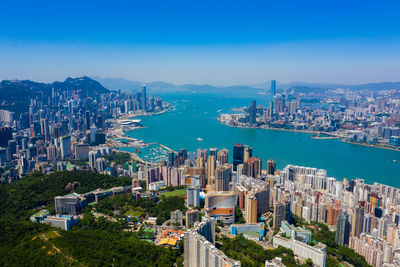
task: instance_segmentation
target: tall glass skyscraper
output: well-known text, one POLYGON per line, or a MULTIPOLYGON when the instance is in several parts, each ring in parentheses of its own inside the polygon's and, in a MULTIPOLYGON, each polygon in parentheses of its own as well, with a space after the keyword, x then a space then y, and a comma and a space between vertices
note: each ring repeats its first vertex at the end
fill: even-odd
POLYGON ((236 144, 233 148, 233 170, 236 171, 237 169, 237 165, 241 164, 243 163, 244 155, 244 148, 243 144, 236 144))
POLYGON ((141 102, 142 100, 142 109, 145 111, 147 111, 147 100, 146 85, 143 85, 142 90, 142 97, 141 102))
POLYGON ((276 95, 276 80, 271 80, 271 95, 274 96, 276 95))

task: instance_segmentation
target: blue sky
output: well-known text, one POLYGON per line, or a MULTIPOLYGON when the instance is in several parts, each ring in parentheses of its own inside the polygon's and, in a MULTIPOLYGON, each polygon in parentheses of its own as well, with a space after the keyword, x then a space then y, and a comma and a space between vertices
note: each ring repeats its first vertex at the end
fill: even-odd
POLYGON ((39 81, 63 80, 68 76, 79 76, 122 77, 128 79, 148 82, 153 81, 164 81, 178 83, 208 83, 220 85, 261 83, 274 78, 282 82, 297 81, 318 82, 357 83, 400 80, 400 21, 398 17, 400 5, 397 1, 306 1, 151 1, 4 1, 0 6, 0 79, 31 79, 39 81))

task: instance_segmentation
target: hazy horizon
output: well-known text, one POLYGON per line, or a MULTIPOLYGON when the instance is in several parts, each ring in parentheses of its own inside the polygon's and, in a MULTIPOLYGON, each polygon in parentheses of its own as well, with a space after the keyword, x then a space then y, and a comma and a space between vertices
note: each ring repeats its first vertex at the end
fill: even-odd
MULTIPOLYGON (((203 86, 204 85, 208 85, 216 87, 244 86, 259 88, 264 87, 269 88, 271 80, 268 80, 263 82, 244 84, 245 83, 231 84, 224 84, 202 83, 193 83, 189 82, 180 84, 172 82, 158 80, 152 81, 148 81, 132 80, 121 77, 105 77, 91 76, 83 74, 82 75, 72 76, 65 76, 65 78, 58 79, 54 80, 37 80, 25 78, 0 79, 0 81, 5 80, 13 81, 17 81, 30 80, 34 82, 46 83, 61 82, 65 81, 68 78, 73 78, 88 77, 101 83, 105 80, 108 79, 123 80, 127 82, 148 84, 157 83, 166 83, 171 84, 176 86, 193 85, 203 86)), ((307 85, 321 85, 319 84, 328 85, 343 85, 354 86, 367 84, 382 83, 400 83, 400 78, 399 80, 387 81, 377 81, 365 83, 350 83, 328 82, 324 82, 302 81, 292 81, 286 82, 276 81, 278 88, 280 84, 285 86, 293 84, 298 85, 304 84, 307 85)), ((108 87, 103 84, 103 86, 108 87)), ((111 87, 107 89, 112 89, 111 87)))

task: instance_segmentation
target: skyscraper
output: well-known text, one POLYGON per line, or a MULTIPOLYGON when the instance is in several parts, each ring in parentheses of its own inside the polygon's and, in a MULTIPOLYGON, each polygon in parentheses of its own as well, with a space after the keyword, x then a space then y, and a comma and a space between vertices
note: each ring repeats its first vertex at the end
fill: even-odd
POLYGON ((247 147, 244 148, 244 152, 243 161, 249 161, 252 156, 252 147, 245 146, 247 147))
POLYGON ((200 189, 196 187, 188 187, 187 190, 187 205, 189 206, 200 207, 200 189))
POLYGON ((68 157, 72 154, 71 147, 71 136, 62 136, 64 137, 60 137, 61 156, 62 159, 64 159, 68 157))
POLYGON ((352 236, 354 236, 359 237, 362 232, 363 232, 364 214, 364 209, 362 206, 358 206, 354 211, 353 221, 352 228, 352 236))
POLYGON ((147 100, 146 85, 143 85, 142 90, 142 95, 141 100, 142 110, 146 112, 147 112, 147 100))
POLYGON ((277 97, 274 97, 274 111, 278 113, 284 112, 285 110, 286 105, 285 102, 285 98, 279 96, 275 96, 277 97))
POLYGON ((179 149, 178 153, 178 157, 184 159, 182 160, 186 160, 188 155, 187 152, 187 150, 185 149, 179 149))
POLYGON ((224 164, 228 163, 229 160, 228 155, 229 154, 228 150, 224 148, 225 149, 221 149, 217 154, 217 160, 220 165, 224 165, 224 164))
POLYGON ((283 220, 286 220, 286 204, 281 202, 280 203, 276 203, 274 206, 274 212, 273 217, 274 215, 273 222, 273 229, 279 229, 283 220))
POLYGON ((194 224, 197 220, 198 222, 199 215, 199 211, 197 210, 190 210, 186 212, 186 228, 190 228, 193 227, 194 224))
POLYGON ((250 176, 256 178, 260 176, 261 175, 262 167, 262 163, 261 159, 260 159, 256 157, 252 157, 247 161, 248 165, 247 176, 250 176))
POLYGON ((95 169, 93 168, 97 168, 96 167, 97 151, 90 151, 89 154, 89 164, 90 168, 95 169))
POLYGON ((271 159, 267 161, 267 175, 274 175, 276 170, 276 164, 275 160, 271 159))
POLYGON ((227 164, 227 165, 217 167, 216 172, 215 170, 216 176, 216 186, 215 184, 216 191, 229 191, 229 184, 231 181, 231 169, 230 165, 227 164))
POLYGON ((96 171, 102 173, 100 172, 104 172, 105 168, 105 159, 103 158, 97 158, 96 161, 96 171))
POLYGON ((174 166, 175 158, 175 153, 173 152, 169 152, 169 160, 168 162, 169 166, 172 166, 170 167, 174 166))
POLYGON ((252 224, 257 223, 257 210, 258 202, 256 198, 253 195, 249 194, 247 195, 246 204, 246 217, 245 219, 247 223, 252 224))
POLYGON ((215 157, 211 155, 210 155, 207 160, 207 184, 210 185, 214 185, 215 181, 215 170, 216 164, 215 157))
POLYGON ((350 230, 350 217, 348 213, 342 210, 337 218, 335 240, 338 244, 343 245, 347 245, 349 244, 350 230))
POLYGON ((244 145, 242 144, 236 144, 233 148, 233 171, 236 171, 238 165, 243 163, 244 155, 244 145))
POLYGON ((276 80, 271 80, 271 95, 274 96, 276 95, 276 80))
POLYGON ((42 118, 41 120, 40 118, 41 132, 42 136, 44 137, 46 141, 49 141, 50 140, 49 127, 48 123, 48 119, 42 118))
POLYGON ((216 159, 217 157, 217 148, 210 148, 209 151, 210 151, 209 155, 211 155, 215 157, 216 159))
POLYGON ((52 161, 56 160, 56 147, 53 145, 51 145, 46 148, 47 160, 52 161))
POLYGON ((249 123, 252 125, 256 124, 257 120, 256 122, 256 102, 254 99, 251 103, 251 104, 249 108, 249 123))
POLYGON ((90 128, 90 111, 87 110, 85 113, 85 122, 86 130, 89 130, 90 128))
POLYGON ((12 128, 10 127, 0 127, 0 146, 6 146, 8 145, 8 141, 12 139, 12 128))

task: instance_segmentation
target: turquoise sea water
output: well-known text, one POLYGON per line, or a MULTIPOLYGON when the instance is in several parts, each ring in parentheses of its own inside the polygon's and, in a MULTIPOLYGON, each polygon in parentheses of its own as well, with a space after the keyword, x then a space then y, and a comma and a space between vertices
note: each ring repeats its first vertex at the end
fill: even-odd
MULTIPOLYGON (((276 159, 278 168, 282 168, 288 164, 307 166, 325 169, 328 171, 328 176, 341 179, 345 177, 350 179, 363 178, 368 183, 378 182, 394 186, 400 187, 400 163, 392 163, 392 159, 400 161, 400 152, 345 143, 338 140, 318 140, 310 138, 310 134, 274 130, 234 128, 220 124, 217 120, 219 113, 233 113, 232 108, 245 106, 249 105, 251 100, 256 99, 258 104, 267 104, 267 97, 263 95, 228 95, 220 93, 207 94, 191 93, 173 93, 160 96, 166 101, 176 105, 176 109, 163 114, 141 117, 144 128, 132 131, 127 135, 143 140, 148 143, 156 142, 176 150, 184 148, 190 151, 196 151, 199 147, 204 148, 217 147, 218 149, 227 148, 230 152, 230 160, 232 160, 232 148, 235 143, 242 143, 253 147, 253 155, 262 158, 264 169, 267 160, 271 158, 276 159), (203 141, 196 140, 202 138, 203 141)), ((145 148, 141 156, 148 152, 150 148, 145 148)), ((134 151, 134 147, 125 149, 134 151)))

